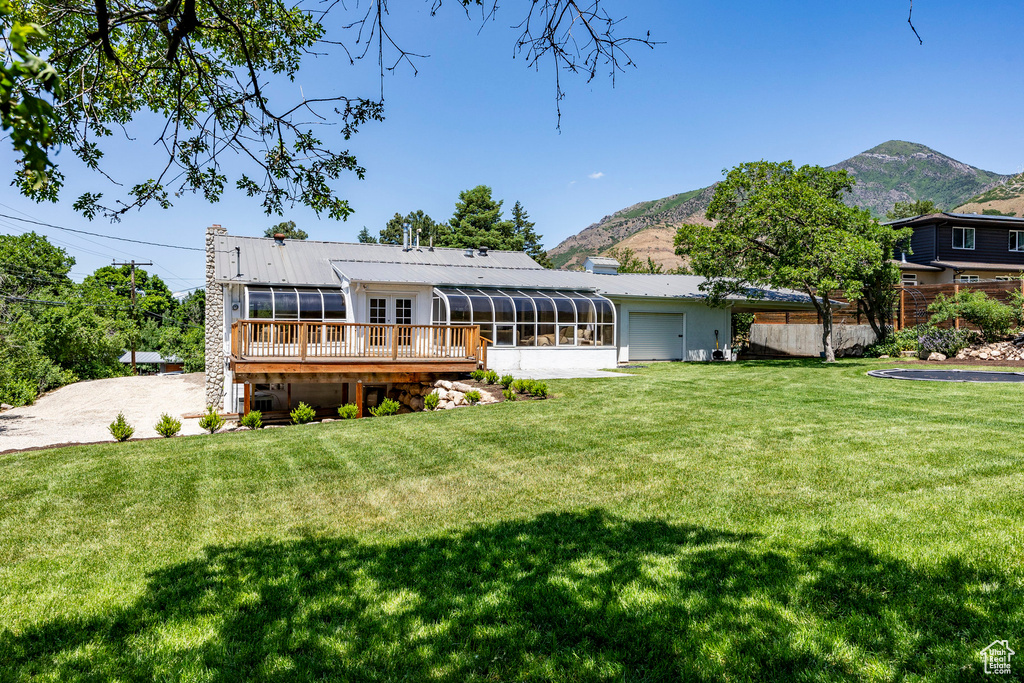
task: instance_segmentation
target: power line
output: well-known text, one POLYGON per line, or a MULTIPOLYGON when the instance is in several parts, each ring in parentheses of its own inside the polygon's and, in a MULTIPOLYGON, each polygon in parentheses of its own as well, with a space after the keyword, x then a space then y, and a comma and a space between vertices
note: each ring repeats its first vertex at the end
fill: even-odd
POLYGON ((194 251, 206 251, 203 248, 191 247, 158 243, 119 237, 65 227, 30 219, 0 213, 0 217, 25 223, 42 226, 69 232, 93 236, 112 240, 132 243, 165 248, 194 251))

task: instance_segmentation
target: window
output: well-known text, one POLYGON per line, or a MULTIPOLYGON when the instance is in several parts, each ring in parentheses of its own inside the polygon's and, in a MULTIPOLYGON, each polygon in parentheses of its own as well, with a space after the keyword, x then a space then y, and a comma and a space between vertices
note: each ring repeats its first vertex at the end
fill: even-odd
POLYGON ((253 319, 320 321, 327 320, 343 322, 346 318, 346 304, 344 296, 341 291, 328 289, 275 287, 271 288, 246 287, 247 317, 253 319))
POLYGON ((952 247, 956 249, 968 249, 973 250, 975 247, 975 228, 954 227, 952 230, 952 247))
POLYGON ((997 281, 1008 281, 1015 280, 1018 279, 1011 276, 996 276, 994 279, 997 281))
POLYGON ((496 346, 576 346, 589 347, 614 345, 615 312, 611 302, 597 294, 568 291, 557 291, 461 288, 434 289, 432 305, 432 323, 437 324, 467 324, 480 325, 483 336, 493 340, 496 346))
POLYGON ((905 285, 913 286, 917 284, 917 273, 902 273, 901 278, 902 284, 905 285))
POLYGON ((967 283, 978 282, 980 278, 978 275, 959 275, 956 279, 957 282, 963 282, 967 283))
POLYGON ((1024 251, 1024 231, 1009 231, 1009 251, 1024 251))

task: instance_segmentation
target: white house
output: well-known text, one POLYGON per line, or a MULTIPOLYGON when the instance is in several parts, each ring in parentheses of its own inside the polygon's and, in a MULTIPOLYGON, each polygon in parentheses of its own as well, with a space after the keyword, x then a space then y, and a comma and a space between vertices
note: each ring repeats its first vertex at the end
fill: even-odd
POLYGON ((232 413, 252 406, 282 411, 298 399, 324 406, 363 400, 369 387, 386 391, 389 384, 469 371, 483 364, 499 372, 543 368, 610 368, 625 362, 659 360, 703 361, 730 357, 731 313, 738 310, 805 310, 812 307, 807 297, 799 293, 757 290, 729 300, 727 308, 711 308, 700 290, 701 278, 681 275, 618 274, 611 259, 591 259, 590 273, 544 269, 524 253, 476 249, 431 248, 408 241, 406 245, 354 244, 231 236, 218 225, 207 230, 207 402, 232 413))

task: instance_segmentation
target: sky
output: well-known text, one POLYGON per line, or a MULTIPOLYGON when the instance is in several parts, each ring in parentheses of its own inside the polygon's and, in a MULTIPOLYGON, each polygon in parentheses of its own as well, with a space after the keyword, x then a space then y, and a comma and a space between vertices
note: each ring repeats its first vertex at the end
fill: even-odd
MULTIPOLYGON (((150 206, 112 223, 101 218, 88 222, 70 207, 81 191, 118 191, 75 163, 70 152, 57 157, 69 181, 58 204, 35 204, 9 186, 0 197, 0 213, 119 237, 202 248, 205 226, 218 222, 232 234, 256 235, 281 220, 293 220, 314 239, 351 242, 364 225, 375 235, 392 215, 422 209, 437 221, 448 220, 461 190, 487 184, 508 209, 521 200, 548 248, 607 215, 633 204, 707 186, 720 178, 723 169, 757 159, 831 165, 892 138, 918 142, 973 166, 1005 174, 1024 171, 1024 89, 1019 87, 1024 55, 1019 49, 1024 3, 992 0, 984 3, 918 0, 913 21, 924 42, 920 45, 907 23, 908 2, 901 0, 847 2, 603 0, 621 35, 649 35, 659 45, 629 49, 636 66, 616 75, 614 85, 604 72, 588 84, 584 77, 562 74, 561 128, 556 115, 555 74, 547 63, 532 71, 513 50, 527 0, 504 0, 494 20, 483 24, 478 13, 467 16, 450 0, 431 18, 431 0, 392 0, 389 31, 405 49, 427 56, 384 77, 385 122, 367 124, 347 143, 330 127, 321 131, 325 141, 355 154, 367 171, 364 180, 344 175, 334 186, 355 210, 346 222, 335 221, 299 207, 286 208, 284 218, 265 216, 258 201, 231 189, 216 205, 192 195, 176 198, 170 210, 150 206)), ((104 240, 0 218, 0 232, 15 233, 35 229, 69 251, 78 261, 72 273, 76 280, 115 259, 147 261, 175 292, 203 285, 203 253, 104 240)), ((271 93, 282 102, 325 95, 376 96, 382 88, 375 60, 355 64, 331 55, 305 61, 295 83, 274 83, 271 93)), ((130 184, 156 174, 160 155, 153 146, 159 121, 148 115, 130 127, 131 139, 111 140, 106 158, 113 175, 130 184)), ((13 172, 13 154, 0 145, 0 168, 13 172)), ((329 26, 333 36, 347 17, 337 15, 329 26)))

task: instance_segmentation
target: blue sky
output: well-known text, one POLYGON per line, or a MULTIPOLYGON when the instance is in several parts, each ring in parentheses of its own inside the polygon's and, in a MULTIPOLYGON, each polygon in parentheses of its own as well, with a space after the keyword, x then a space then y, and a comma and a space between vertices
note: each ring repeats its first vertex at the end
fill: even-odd
MULTIPOLYGON (((386 121, 368 125, 347 144, 367 169, 366 180, 343 177, 336 186, 356 210, 346 223, 335 222, 299 208, 285 212, 315 239, 353 241, 364 224, 375 234, 394 213, 422 209, 439 221, 450 218, 459 190, 486 183, 507 206, 521 200, 550 247, 606 215, 631 204, 705 186, 718 179, 723 168, 758 158, 830 165, 891 138, 919 142, 974 166, 1003 173, 1024 171, 1024 94, 1019 84, 1024 58, 1018 47, 1024 12, 1021 2, 962 3, 918 0, 913 19, 925 43, 920 46, 907 25, 907 2, 717 2, 604 0, 613 16, 625 16, 619 34, 650 34, 661 46, 631 50, 637 67, 618 75, 614 89, 609 79, 565 78, 561 132, 556 129, 553 72, 545 64, 535 73, 511 55, 525 0, 505 0, 495 21, 481 27, 478 15, 468 19, 449 1, 433 19, 427 1, 392 2, 392 34, 405 48, 431 56, 417 60, 418 75, 405 68, 385 78, 386 121)), ((201 247, 204 226, 219 222, 234 234, 257 234, 280 219, 264 216, 257 202, 232 191, 213 206, 196 197, 181 197, 169 211, 151 206, 116 223, 83 220, 69 208, 77 194, 100 184, 65 156, 68 188, 59 205, 33 204, 8 187, 0 201, 0 211, 66 226, 139 239, 201 247)), ((78 237, 41 227, 78 259, 78 277, 116 259, 150 260, 176 291, 202 284, 202 254, 78 237)), ((322 58, 306 63, 296 83, 275 86, 279 96, 339 94, 372 96, 379 88, 375 62, 351 67, 340 59, 322 58)), ((154 123, 150 118, 133 128, 134 141, 119 141, 110 148, 107 161, 118 174, 155 172, 154 123)), ((0 218, 0 230, 15 232, 30 227, 0 218)), ((12 168, 9 150, 0 152, 4 169, 12 168)))

